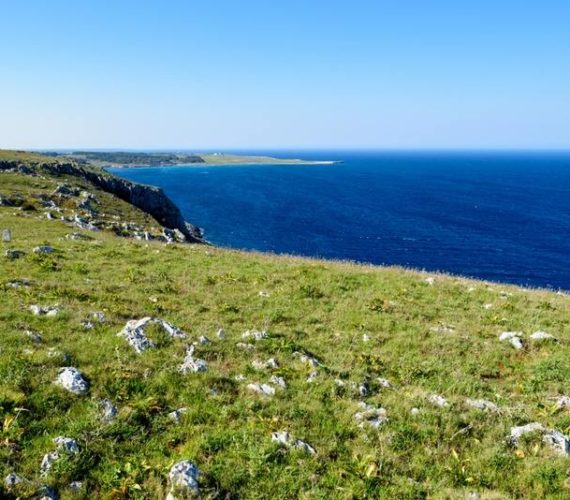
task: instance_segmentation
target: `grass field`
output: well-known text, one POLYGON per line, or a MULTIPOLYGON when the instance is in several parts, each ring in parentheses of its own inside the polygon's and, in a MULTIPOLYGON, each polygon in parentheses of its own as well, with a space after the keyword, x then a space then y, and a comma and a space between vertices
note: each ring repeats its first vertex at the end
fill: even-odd
MULTIPOLYGON (((11 228, 12 241, 3 245, 0 260, 0 477, 13 472, 27 480, 13 488, 0 484, 0 498, 29 498, 44 484, 52 485, 61 498, 163 498, 168 491, 168 470, 179 460, 191 460, 201 470, 200 487, 203 498, 465 498, 475 491, 483 498, 568 498, 570 494, 570 459, 554 452, 536 432, 523 437, 517 447, 508 440, 511 427, 534 422, 570 434, 570 411, 556 406, 555 397, 570 393, 570 298, 565 295, 405 270, 239 252, 207 246, 135 241, 106 232, 86 233, 88 240, 67 240, 66 235, 77 230, 58 220, 48 220, 34 201, 41 192, 50 192, 63 180, 0 172, 0 197, 22 195, 31 199, 29 208, 0 207, 0 229, 11 228), (147 333, 157 346, 138 355, 118 334, 128 321, 148 316, 167 320, 187 333, 187 339, 170 338, 154 326, 147 333), (61 366, 77 367, 90 385, 86 395, 73 395, 53 383, 61 366), (40 476, 41 457, 53 450, 57 435, 76 439, 80 452, 61 456, 47 476, 40 476), (196 345, 195 356, 208 362, 207 372, 180 374, 187 345, 206 335, 210 342, 196 345), (363 402, 386 411, 387 420, 375 428, 355 420, 363 402), (272 442, 272 432, 285 430, 315 448, 316 455, 272 442), (524 347, 519 350, 498 338, 503 331, 523 331, 524 347), (119 410, 112 422, 102 420, 100 401, 108 398, 119 410), (467 398, 489 400, 499 407, 498 413, 470 408, 467 398), (30 305, 59 307, 56 317, 33 316, 30 305), (262 396, 248 389, 249 383, 266 383, 276 391, 272 397, 262 396), (557 341, 532 342, 529 333, 546 330, 557 341), (266 330, 269 337, 257 341, 241 337, 248 330, 266 330), (26 256, 12 261, 3 255, 9 249, 25 251, 26 256), (276 368, 255 368, 251 363, 275 358, 276 368), (56 252, 44 255, 32 252, 37 245, 51 245, 56 252), (177 424, 167 415, 178 408, 188 408, 177 424), (436 394, 449 402, 444 408, 429 401, 436 394), (270 382, 272 375, 284 378, 286 389, 270 382), (319 360, 313 368, 296 353, 319 360), (104 312, 105 322, 94 321, 93 312, 104 312), (41 342, 25 334, 26 329, 39 333, 41 342), (77 493, 69 487, 73 481, 83 482, 77 493), (227 335, 223 340, 215 333, 222 327, 227 335), (238 343, 252 344, 251 350, 241 348, 238 343), (15 280, 31 280, 14 288, 15 280), (81 325, 92 320, 93 330, 81 325)), ((140 211, 92 188, 102 209, 126 221, 153 224, 140 211)))

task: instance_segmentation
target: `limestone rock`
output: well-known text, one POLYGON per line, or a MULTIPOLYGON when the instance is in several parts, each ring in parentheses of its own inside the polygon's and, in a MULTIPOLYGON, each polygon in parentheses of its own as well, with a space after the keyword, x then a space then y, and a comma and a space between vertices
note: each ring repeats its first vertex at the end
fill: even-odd
POLYGON ((48 306, 30 305, 30 309, 32 313, 33 314, 37 316, 44 316, 53 317, 57 315, 60 311, 60 309, 56 307, 48 306))
POLYGON ((499 337, 499 341, 509 341, 514 348, 518 350, 522 348, 523 346, 522 338, 523 334, 522 332, 503 332, 499 337))
POLYGON ((300 362, 308 364, 310 367, 317 368, 323 365, 314 357, 300 352, 293 352, 293 357, 297 358, 300 362))
POLYGON ((564 455, 566 456, 570 455, 570 441, 568 437, 558 431, 547 431, 543 436, 543 442, 550 446, 554 451, 560 455, 564 455))
POLYGON ((155 346, 154 342, 147 338, 145 331, 148 325, 153 324, 157 324, 161 326, 170 337, 177 338, 185 338, 186 334, 169 322, 157 318, 145 317, 139 320, 131 320, 127 322, 125 326, 118 334, 118 336, 124 337, 127 341, 135 350, 139 354, 150 348, 154 348, 155 346))
POLYGON ((514 445, 518 445, 520 438, 524 435, 529 433, 538 432, 544 432, 545 428, 541 424, 537 422, 533 422, 522 426, 517 426, 511 428, 509 440, 514 445))
POLYGON ((83 377, 80 371, 73 367, 64 367, 59 370, 55 383, 67 390, 77 395, 83 395, 87 393, 88 389, 88 384, 83 377))
POLYGON ((175 500, 178 498, 187 498, 188 495, 199 497, 199 485, 198 481, 200 474, 200 472, 196 465, 191 462, 186 460, 177 463, 173 465, 169 473, 169 479, 171 487, 171 490, 167 497, 167 500, 175 500))
POLYGON ((110 422, 115 419, 118 414, 118 410, 116 406, 108 399, 103 399, 99 404, 102 414, 102 420, 105 422, 110 422))
POLYGON ((257 360, 252 361, 252 367, 257 370, 270 369, 272 370, 280 368, 277 362, 274 358, 269 358, 269 359, 265 361, 261 361, 257 360))
POLYGON ((435 394, 428 396, 428 401, 435 406, 441 407, 441 408, 449 406, 449 404, 446 399, 439 395, 435 394))
POLYGON ((361 427, 369 426, 374 428, 378 428, 387 421, 387 411, 383 408, 377 408, 363 403, 359 406, 362 408, 362 411, 358 412, 354 415, 354 419, 358 424, 361 427))
POLYGON ((24 479, 18 475, 14 473, 11 473, 6 476, 4 483, 7 488, 11 488, 15 486, 24 482, 24 479))
POLYGON ((188 408, 184 407, 173 411, 168 414, 168 417, 177 424, 180 423, 182 416, 188 412, 188 408))
POLYGON ((275 393, 275 389, 271 386, 267 384, 251 383, 252 384, 248 384, 247 389, 267 397, 272 397, 275 393))
POLYGON ((286 390, 287 386, 285 379, 282 377, 277 376, 273 375, 270 379, 270 383, 272 383, 274 385, 282 388, 286 390))
POLYGON ((259 340, 267 339, 269 336, 267 332, 265 331, 260 331, 254 330, 250 331, 248 330, 242 334, 242 339, 252 339, 256 341, 261 341, 259 340))
POLYGON ((284 431, 278 432, 272 432, 272 441, 279 443, 279 444, 289 448, 295 448, 308 453, 312 455, 316 455, 316 450, 310 445, 302 440, 293 438, 288 432, 284 431))
POLYGON ((490 401, 482 399, 477 399, 475 400, 471 399, 467 399, 466 404, 472 408, 478 409, 483 411, 487 411, 495 413, 499 413, 499 408, 497 405, 490 401))
POLYGON ((534 341, 538 341, 555 340, 554 336, 548 333, 541 331, 536 331, 530 335, 530 338, 534 341))
POLYGON ((179 370, 181 373, 186 374, 189 372, 194 372, 194 373, 207 371, 208 366, 206 361, 199 359, 193 357, 194 349, 194 345, 188 347, 185 358, 179 370))

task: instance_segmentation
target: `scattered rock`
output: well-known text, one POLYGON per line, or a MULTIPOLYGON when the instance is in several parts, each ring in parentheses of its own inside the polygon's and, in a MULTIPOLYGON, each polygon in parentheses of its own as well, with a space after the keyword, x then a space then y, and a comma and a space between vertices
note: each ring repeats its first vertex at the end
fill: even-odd
POLYGON ((255 392, 264 396, 270 397, 274 395, 275 393, 275 389, 271 386, 267 384, 251 383, 253 384, 248 384, 247 389, 253 392, 255 392))
POLYGON ((174 464, 169 473, 169 477, 171 488, 166 500, 175 500, 178 498, 187 498, 187 495, 199 496, 199 485, 198 481, 200 474, 200 472, 196 465, 189 461, 182 461, 174 464))
POLYGON ((6 283, 6 286, 13 288, 15 288, 28 287, 32 285, 32 281, 26 278, 24 278, 20 279, 12 280, 6 283))
POLYGON ((55 383, 72 393, 79 395, 87 394, 88 389, 88 384, 82 375, 80 371, 73 367, 64 367, 59 370, 55 383))
POLYGON ((255 341, 259 341, 265 339, 269 337, 268 333, 265 331, 259 331, 255 330, 249 331, 249 330, 242 334, 242 339, 254 339, 255 341))
POLYGON ((210 343, 210 340, 205 336, 200 336, 197 341, 197 344, 200 345, 206 345, 210 343))
POLYGON ((451 333, 455 331, 455 327, 451 325, 437 325, 439 326, 431 327, 430 330, 437 333, 451 333))
POLYGON ((45 485, 38 490, 38 500, 58 500, 58 496, 56 492, 51 486, 45 485))
POLYGON ((500 334, 499 339, 501 341, 509 341, 514 348, 518 350, 523 347, 522 337, 523 333, 521 332, 504 332, 500 334))
POLYGON ((323 365, 314 357, 300 352, 294 352, 292 357, 295 357, 299 359, 302 363, 305 363, 314 368, 317 368, 323 365))
POLYGON ((37 254, 51 254, 55 252, 55 249, 50 246, 46 245, 44 246, 40 246, 33 248, 33 252, 37 254))
MULTIPOLYGON (((4 229, 2 232, 2 241, 5 243, 11 242, 12 237, 11 236, 11 231, 8 229, 4 229)), ((2 204, 1 202, 0 205, 2 204)))
POLYGON ((77 241, 85 241, 92 240, 94 239, 90 236, 89 236, 82 233, 75 232, 67 234, 65 238, 68 240, 77 241))
POLYGON ((24 334, 33 342, 36 343, 40 343, 42 342, 42 338, 40 334, 34 331, 29 330, 25 330, 24 334))
POLYGON ((378 428, 387 421, 387 411, 383 408, 377 408, 364 403, 360 404, 362 411, 356 413, 353 418, 354 418, 360 427, 370 426, 374 428, 378 428))
POLYGON ((428 401, 432 404, 441 408, 449 406, 449 404, 446 399, 439 395, 433 394, 428 397, 428 401))
POLYGON ((535 341, 536 341, 556 340, 554 336, 548 333, 541 331, 536 331, 530 335, 530 338, 535 341))
POLYGON ((312 371, 309 375, 306 381, 309 383, 311 383, 315 381, 318 377, 318 372, 316 371, 312 371))
POLYGON ((474 399, 466 399, 466 404, 472 408, 478 409, 483 411, 487 411, 495 413, 499 412, 499 408, 497 405, 490 401, 482 399, 472 400, 474 399))
POLYGON ((434 285, 435 281, 436 280, 432 277, 429 277, 425 279, 424 282, 431 286, 434 285))
POLYGON ((252 365, 254 369, 258 370, 269 369, 278 369, 279 367, 278 363, 277 362, 274 358, 270 358, 269 360, 263 361, 256 360, 252 361, 252 365))
POLYGON ((365 383, 361 383, 363 384, 358 385, 358 392, 361 397, 364 397, 368 395, 370 391, 368 385, 365 383))
POLYGON ((15 260, 25 256, 25 252, 17 250, 6 250, 5 255, 8 259, 15 260))
POLYGON ((234 377, 234 381, 241 382, 246 380, 246 378, 243 374, 239 374, 234 377))
POLYGON ((193 358, 194 348, 193 344, 187 348, 186 356, 179 370, 181 373, 186 374, 189 372, 195 372, 193 373, 201 372, 205 372, 207 369, 207 362, 201 359, 193 358))
POLYGON ((221 329, 218 329, 217 334, 216 333, 218 339, 223 340, 226 338, 226 333, 224 329, 223 328, 219 328, 221 329))
POLYGON ((410 414, 413 416, 416 416, 420 414, 420 409, 416 407, 415 407, 410 410, 410 414))
POLYGON ((570 455, 570 441, 567 436, 558 431, 547 431, 543 436, 543 442, 550 446, 555 452, 561 455, 570 455))
POLYGON ((74 439, 60 436, 53 440, 56 446, 56 450, 52 452, 45 454, 42 460, 40 470, 42 475, 47 475, 56 461, 60 458, 60 453, 71 454, 75 454, 79 453, 79 448, 76 441, 74 439))
POLYGON ((299 439, 295 439, 291 437, 289 433, 285 431, 279 432, 272 432, 272 441, 279 443, 279 444, 289 448, 296 448, 312 455, 316 455, 316 450, 312 446, 305 442, 299 439))
POLYGON ((127 322, 125 326, 117 335, 124 337, 127 341, 135 350, 139 354, 145 351, 146 349, 155 347, 154 342, 147 338, 145 332, 147 326, 151 324, 157 324, 161 326, 170 337, 177 338, 185 338, 186 334, 169 322, 157 318, 145 317, 139 320, 131 320, 127 322))
POLYGON ((266 298, 270 297, 270 293, 266 291, 261 290, 258 294, 261 297, 266 298))
POLYGON ((168 417, 177 424, 180 423, 182 416, 188 412, 188 408, 184 407, 173 411, 168 414, 168 417))
POLYGON ((493 306, 493 304, 491 303, 487 303, 483 305, 483 308, 487 310, 491 309, 493 306))
POLYGON ((105 422, 110 422, 115 419, 118 414, 118 410, 116 406, 108 399, 103 399, 100 403, 100 407, 102 414, 102 420, 105 422))
POLYGON ((94 312, 92 315, 93 319, 101 323, 105 323, 106 321, 106 317, 105 313, 101 312, 94 312))
POLYGON ((236 347, 240 349, 250 351, 255 349, 255 345, 254 345, 250 343, 246 343, 238 342, 237 344, 236 342, 236 347))
POLYGON ((56 316, 60 311, 60 309, 56 307, 47 306, 31 305, 30 308, 31 311, 34 315, 39 316, 46 315, 44 316, 52 317, 56 316))
POLYGON ((286 382, 283 377, 281 377, 273 375, 270 379, 270 383, 271 383, 279 387, 286 389, 288 387, 287 386, 286 382))
POLYGON ((83 328, 87 330, 92 330, 96 327, 95 326, 92 322, 88 320, 85 320, 80 323, 83 328))
POLYGON ((546 430, 541 424, 537 422, 533 422, 522 426, 517 426, 511 428, 509 440, 514 446, 518 445, 520 439, 523 435, 535 432, 545 432, 546 430))

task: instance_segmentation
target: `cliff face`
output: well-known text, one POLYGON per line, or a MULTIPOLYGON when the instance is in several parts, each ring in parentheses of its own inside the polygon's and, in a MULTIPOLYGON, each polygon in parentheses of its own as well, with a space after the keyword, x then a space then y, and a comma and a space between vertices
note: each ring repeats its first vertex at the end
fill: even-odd
POLYGON ((18 162, 6 161, 0 161, 0 170, 14 169, 28 174, 33 173, 34 169, 42 170, 57 175, 71 175, 85 180, 97 187, 116 196, 149 214, 164 227, 172 229, 178 229, 186 238, 190 242, 204 242, 201 232, 199 228, 185 221, 179 209, 165 194, 160 188, 134 183, 114 176, 108 173, 95 171, 82 167, 70 162, 64 163, 55 162, 49 163, 38 163, 32 167, 18 162))

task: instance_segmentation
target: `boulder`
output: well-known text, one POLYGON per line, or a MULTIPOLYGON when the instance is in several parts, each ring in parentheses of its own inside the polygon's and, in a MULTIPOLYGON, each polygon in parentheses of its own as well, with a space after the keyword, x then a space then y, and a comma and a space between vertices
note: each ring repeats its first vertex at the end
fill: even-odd
POLYGON ((173 500, 187 498, 190 496, 199 497, 199 483, 198 483, 200 472, 196 465, 190 461, 186 460, 174 464, 170 470, 169 475, 169 479, 171 490, 167 497, 167 500, 173 500))
POLYGON ((275 393, 275 389, 271 386, 267 384, 252 383, 247 385, 247 389, 251 391, 267 397, 272 397, 275 393))
POLYGON ((87 393, 89 386, 79 370, 73 367, 64 367, 59 370, 55 383, 72 393, 78 395, 83 395, 87 393))

